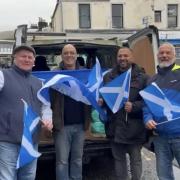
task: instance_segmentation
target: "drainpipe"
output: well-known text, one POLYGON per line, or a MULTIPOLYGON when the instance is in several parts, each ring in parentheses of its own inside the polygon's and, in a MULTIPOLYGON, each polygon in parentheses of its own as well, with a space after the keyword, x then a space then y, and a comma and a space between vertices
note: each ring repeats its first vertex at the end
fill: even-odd
POLYGON ((64 31, 64 26, 63 13, 62 0, 59 0, 60 5, 59 3, 60 6, 61 14, 60 13, 61 19, 61 29, 63 33, 64 31))

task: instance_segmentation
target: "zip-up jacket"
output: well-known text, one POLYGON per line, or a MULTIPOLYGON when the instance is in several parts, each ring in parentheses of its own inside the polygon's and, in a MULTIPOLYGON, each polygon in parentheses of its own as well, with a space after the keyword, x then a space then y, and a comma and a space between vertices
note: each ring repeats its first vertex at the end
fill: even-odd
MULTIPOLYGON (((55 90, 50 88, 50 94, 51 106, 53 113, 53 130, 54 132, 58 131, 62 131, 64 127, 66 124, 65 119, 65 98, 69 98, 55 90)), ((82 108, 81 109, 82 112, 79 114, 82 114, 82 116, 80 120, 82 120, 82 124, 84 125, 84 130, 88 130, 90 124, 91 118, 90 114, 91 110, 91 107, 87 105, 83 104, 82 108)), ((75 106, 73 110, 72 106, 77 102, 75 100, 71 99, 71 100, 73 104, 71 104, 71 108, 70 107, 66 107, 71 109, 68 109, 69 112, 73 112, 76 108, 75 106), (74 100, 74 104, 73 102, 74 100)), ((61 65, 55 70, 65 70, 63 62, 59 64, 61 65)), ((76 65, 76 70, 81 69, 82 69, 77 62, 76 65)), ((77 123, 77 119, 75 119, 75 124, 77 123)), ((71 121, 72 125, 73 123, 73 119, 71 121)), ((78 117, 74 117, 72 118, 77 118, 78 117)), ((70 115, 72 114, 74 113, 70 113, 70 115)))
MULTIPOLYGON (((114 114, 113 114, 109 108, 107 108, 108 120, 106 124, 105 123, 106 131, 106 135, 113 141, 117 143, 130 144, 143 144, 146 140, 147 136, 145 127, 143 123, 143 115, 142 113, 143 101, 140 95, 139 96, 139 91, 145 88, 147 81, 147 76, 142 69, 138 65, 134 64, 132 64, 131 80, 130 85, 130 91, 129 100, 132 104, 132 110, 130 113, 126 113, 124 109, 124 107, 114 114), (126 122, 126 118, 127 116, 127 120, 126 122)), ((111 81, 122 73, 117 67, 105 75, 104 80, 105 84, 111 81)))
MULTIPOLYGON (((156 74, 149 80, 148 84, 154 82, 162 89, 168 89, 173 90, 179 92, 180 92, 180 65, 174 64, 171 65, 171 66, 163 68, 160 68, 158 65, 157 71, 158 69, 158 73, 156 74)), ((144 122, 145 124, 150 120, 154 119, 156 122, 156 117, 154 117, 146 105, 143 109, 144 118, 144 122)), ((173 134, 171 132, 168 134, 162 134, 162 133, 155 130, 160 136, 168 136, 173 137, 180 136, 180 131, 179 133, 173 134)))
MULTIPOLYGON (((1 87, 0 92, 0 141, 19 144, 20 142, 21 144, 23 129, 23 121, 24 105, 21 99, 26 100, 27 104, 31 106, 34 112, 36 112, 41 117, 41 113, 42 103, 38 100, 37 96, 37 92, 42 86, 42 82, 38 79, 35 77, 31 75, 31 73, 20 69, 16 66, 11 67, 13 68, 7 69, 2 69, 1 72, 1 76, 0 83, 1 87), (3 80, 2 82, 2 78, 3 76, 3 80)), ((37 142, 38 134, 34 133, 34 141, 37 142)), ((51 110, 50 112, 50 116, 46 118, 51 118, 51 110)))

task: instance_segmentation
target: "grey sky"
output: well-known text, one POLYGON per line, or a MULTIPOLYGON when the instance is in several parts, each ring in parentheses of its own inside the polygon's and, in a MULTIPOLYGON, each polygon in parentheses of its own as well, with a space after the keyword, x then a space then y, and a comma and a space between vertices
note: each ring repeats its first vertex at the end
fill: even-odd
POLYGON ((37 23, 38 21, 38 17, 42 17, 44 19, 48 22, 50 22, 50 19, 53 13, 54 7, 55 9, 56 0, 0 0, 0 31, 9 30, 14 30, 17 26, 18 25, 23 24, 27 24, 29 25, 33 23, 37 23))

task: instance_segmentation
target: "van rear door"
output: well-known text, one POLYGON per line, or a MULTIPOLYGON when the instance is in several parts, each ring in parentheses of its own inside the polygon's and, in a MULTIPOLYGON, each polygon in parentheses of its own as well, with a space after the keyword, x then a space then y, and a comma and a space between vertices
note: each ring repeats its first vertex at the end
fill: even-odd
POLYGON ((150 26, 147 28, 145 28, 133 35, 128 38, 126 43, 124 44, 130 47, 133 51, 134 52, 135 62, 145 69, 146 73, 150 75, 151 75, 155 74, 156 70, 157 63, 157 59, 156 55, 158 50, 159 43, 159 39, 158 30, 155 26, 150 26))

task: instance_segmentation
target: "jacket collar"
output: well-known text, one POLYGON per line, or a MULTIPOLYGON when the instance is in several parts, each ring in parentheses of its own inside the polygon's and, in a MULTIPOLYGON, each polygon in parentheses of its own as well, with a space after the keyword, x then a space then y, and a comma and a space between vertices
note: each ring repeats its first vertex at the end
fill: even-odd
POLYGON ((19 67, 14 64, 13 66, 12 64, 12 69, 14 70, 18 73, 22 75, 27 77, 28 76, 31 74, 31 70, 28 71, 20 69, 19 67))
MULTIPOLYGON (((132 73, 131 71, 132 75, 131 76, 133 77, 138 75, 140 73, 145 73, 143 69, 144 68, 139 67, 137 64, 133 63, 131 67, 132 67, 132 73)), ((111 74, 112 79, 113 78, 114 78, 119 75, 123 73, 124 72, 126 71, 120 71, 117 65, 116 66, 112 71, 111 74)))
MULTIPOLYGON (((64 64, 62 61, 59 65, 59 69, 61 70, 68 70, 66 69, 65 69, 64 64)), ((78 62, 76 60, 76 65, 75 70, 78 69, 80 69, 80 66, 78 62)))
POLYGON ((158 64, 157 69, 157 70, 159 74, 165 74, 173 69, 173 68, 175 64, 175 63, 171 64, 170 66, 161 68, 158 64))

